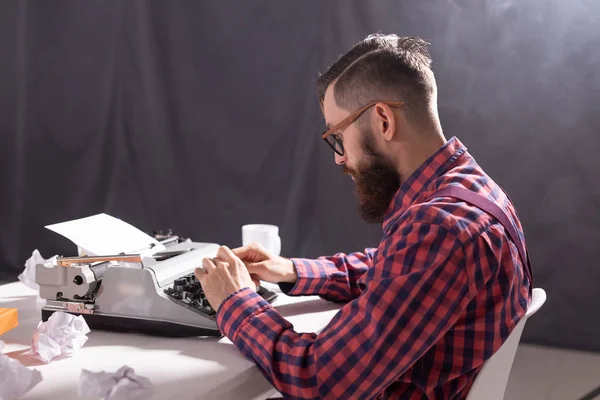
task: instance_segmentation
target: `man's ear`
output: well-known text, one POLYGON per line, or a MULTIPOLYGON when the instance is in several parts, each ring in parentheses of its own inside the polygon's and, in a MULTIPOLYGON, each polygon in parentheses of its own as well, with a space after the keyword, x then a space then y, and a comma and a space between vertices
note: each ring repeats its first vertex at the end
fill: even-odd
POLYGON ((377 103, 374 107, 375 111, 373 114, 374 121, 374 126, 377 133, 383 136, 386 141, 390 141, 393 139, 396 132, 396 124, 397 126, 396 116, 393 112, 390 106, 384 103, 377 103))

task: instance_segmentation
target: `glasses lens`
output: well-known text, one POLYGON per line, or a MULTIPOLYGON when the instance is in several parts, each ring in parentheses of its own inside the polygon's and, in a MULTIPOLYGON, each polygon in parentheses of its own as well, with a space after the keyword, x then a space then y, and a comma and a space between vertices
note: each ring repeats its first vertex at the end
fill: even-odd
POLYGON ((334 151, 340 155, 344 155, 344 151, 341 139, 334 134, 330 135, 325 139, 329 145, 334 151))

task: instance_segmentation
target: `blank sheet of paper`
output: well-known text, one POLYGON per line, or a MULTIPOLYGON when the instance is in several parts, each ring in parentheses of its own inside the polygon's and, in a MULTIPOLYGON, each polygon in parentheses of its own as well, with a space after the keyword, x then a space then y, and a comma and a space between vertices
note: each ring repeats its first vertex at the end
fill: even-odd
POLYGON ((88 255, 115 255, 123 252, 128 254, 137 253, 153 253, 157 251, 161 251, 165 249, 164 245, 160 244, 157 240, 138 229, 127 223, 104 213, 96 215, 46 226, 46 228, 55 232, 69 239, 83 250, 88 255), (150 251, 151 245, 155 246, 150 251))

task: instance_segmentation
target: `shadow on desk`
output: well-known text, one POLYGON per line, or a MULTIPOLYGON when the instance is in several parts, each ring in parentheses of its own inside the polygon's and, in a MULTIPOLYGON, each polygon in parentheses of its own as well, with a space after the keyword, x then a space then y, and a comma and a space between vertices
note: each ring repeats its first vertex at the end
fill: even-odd
MULTIPOLYGON (((219 361, 225 357, 234 359, 239 356, 238 350, 227 340, 219 342, 222 338, 214 337, 170 338, 130 333, 125 333, 100 330, 93 330, 87 335, 88 339, 81 350, 96 347, 112 347, 135 348, 145 350, 164 350, 178 353, 190 357, 213 361, 219 361)), ((2 340, 7 344, 19 344, 28 348, 7 353, 12 358, 17 359, 26 366, 34 366, 43 364, 37 359, 27 354, 31 346, 33 335, 41 319, 40 313, 36 313, 27 318, 22 319, 19 315, 19 325, 2 336, 2 340)), ((53 362, 61 360, 56 358, 53 362)), ((31 300, 35 303, 35 297, 31 300)))

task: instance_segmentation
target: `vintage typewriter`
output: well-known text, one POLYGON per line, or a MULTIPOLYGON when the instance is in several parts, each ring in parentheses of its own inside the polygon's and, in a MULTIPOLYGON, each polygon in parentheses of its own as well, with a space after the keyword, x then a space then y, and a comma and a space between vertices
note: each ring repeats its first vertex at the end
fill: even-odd
MULTIPOLYGON (((204 257, 215 257, 219 246, 211 243, 202 243, 182 240, 175 236, 168 236, 161 241, 167 249, 147 256, 139 254, 123 254, 108 256, 57 257, 56 265, 49 263, 36 265, 36 281, 39 285, 40 297, 47 300, 41 311, 44 322, 57 310, 83 316, 91 329, 97 329, 175 337, 206 336, 222 336, 216 324, 216 313, 209 304, 199 282, 194 275, 194 271, 204 257)), ((273 302, 278 295, 260 286, 257 291, 267 302, 273 302)))

